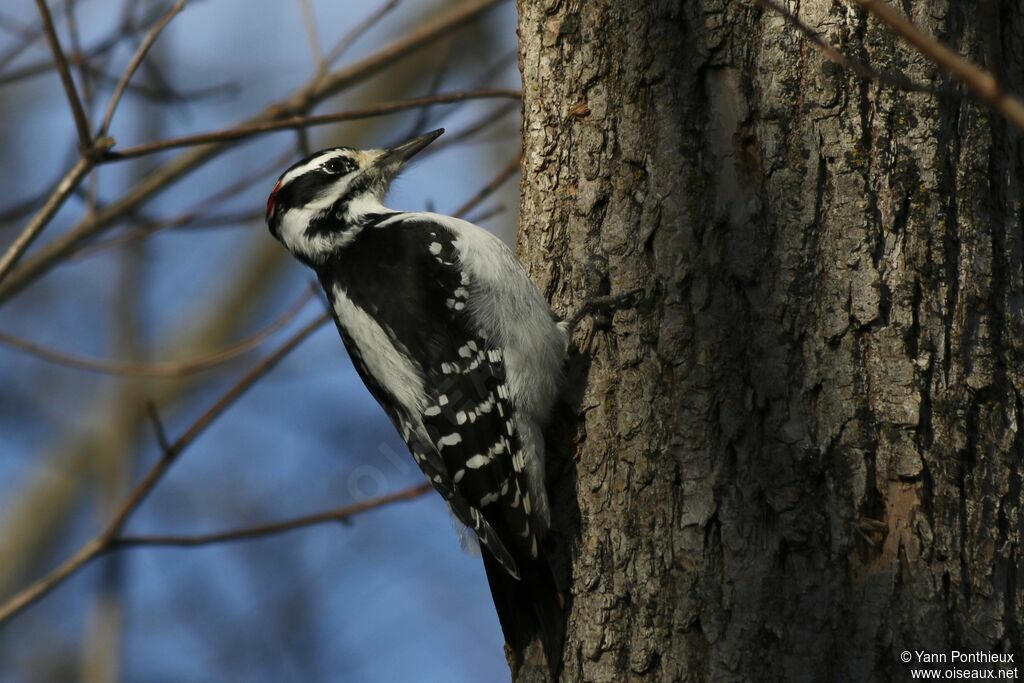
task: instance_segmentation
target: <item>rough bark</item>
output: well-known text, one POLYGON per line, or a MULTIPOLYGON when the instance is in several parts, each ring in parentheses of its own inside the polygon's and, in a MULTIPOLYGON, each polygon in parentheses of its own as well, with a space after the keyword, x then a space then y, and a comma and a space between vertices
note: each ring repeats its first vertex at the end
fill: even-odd
MULTIPOLYGON (((642 290, 638 305, 583 323, 575 336, 591 363, 574 436, 551 448, 558 547, 571 597, 562 679, 569 681, 888 681, 908 678, 902 650, 1011 652, 1022 658, 1021 470, 1024 430, 1024 250, 1021 134, 982 106, 962 98, 898 91, 834 67, 779 18, 736 0, 519 0, 524 103, 521 257, 557 310, 570 313, 592 296, 642 290)), ((898 3, 921 26, 1000 74, 1008 90, 1024 93, 1024 7, 1016 0, 983 3, 927 0, 898 3)), ((803 0, 789 5, 806 23, 850 55, 938 88, 949 86, 941 72, 846 2, 803 0)))

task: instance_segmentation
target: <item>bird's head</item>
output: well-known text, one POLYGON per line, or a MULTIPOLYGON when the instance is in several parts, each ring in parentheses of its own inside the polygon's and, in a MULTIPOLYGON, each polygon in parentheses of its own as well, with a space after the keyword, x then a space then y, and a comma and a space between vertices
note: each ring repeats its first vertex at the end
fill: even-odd
POLYGON ((393 180, 410 159, 443 133, 445 129, 438 129, 389 149, 356 150, 348 147, 329 148, 317 152, 291 166, 279 178, 267 201, 266 218, 271 234, 280 241, 294 254, 305 261, 316 262, 346 243, 363 216, 381 212, 381 203, 393 180))

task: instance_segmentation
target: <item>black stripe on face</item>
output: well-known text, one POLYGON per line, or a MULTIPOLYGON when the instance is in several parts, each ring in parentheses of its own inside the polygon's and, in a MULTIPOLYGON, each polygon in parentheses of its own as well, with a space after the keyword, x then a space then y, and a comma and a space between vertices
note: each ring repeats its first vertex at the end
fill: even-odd
POLYGON ((284 171, 279 178, 280 180, 299 167, 309 164, 319 157, 325 158, 337 155, 339 153, 354 162, 353 154, 355 150, 349 147, 340 146, 336 147, 323 149, 295 162, 284 171))
POLYGON ((327 189, 346 176, 351 174, 358 169, 358 163, 352 155, 353 149, 340 147, 321 151, 297 162, 288 168, 280 177, 279 182, 296 169, 316 161, 317 157, 325 157, 324 161, 298 176, 290 180, 277 189, 274 199, 274 204, 282 213, 290 209, 302 207, 312 202, 327 189))

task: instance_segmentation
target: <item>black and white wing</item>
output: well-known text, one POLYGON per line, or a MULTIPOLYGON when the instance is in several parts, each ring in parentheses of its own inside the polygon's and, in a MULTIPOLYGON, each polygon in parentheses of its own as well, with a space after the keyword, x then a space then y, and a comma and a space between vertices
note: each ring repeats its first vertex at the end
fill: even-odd
POLYGON ((514 577, 519 575, 517 556, 536 558, 537 549, 514 414, 506 383, 503 354, 473 321, 470 300, 474 284, 459 266, 453 235, 441 224, 399 215, 389 216, 382 226, 369 225, 345 251, 343 261, 328 261, 317 270, 331 298, 340 331, 361 377, 396 425, 424 473, 449 504, 457 518, 476 532, 482 544, 514 577))

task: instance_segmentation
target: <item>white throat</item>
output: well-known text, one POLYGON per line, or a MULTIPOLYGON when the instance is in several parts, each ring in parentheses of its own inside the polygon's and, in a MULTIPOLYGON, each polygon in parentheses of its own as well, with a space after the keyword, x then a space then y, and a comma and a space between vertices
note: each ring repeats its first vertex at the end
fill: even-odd
POLYGON ((301 207, 289 209, 282 217, 279 225, 280 239, 291 252, 313 262, 319 262, 335 251, 351 242, 361 230, 366 216, 390 211, 381 202, 379 198, 370 193, 366 193, 355 198, 346 205, 343 215, 331 217, 338 225, 338 232, 319 232, 311 236, 307 231, 309 227, 315 220, 324 218, 337 200, 334 192, 301 207))

